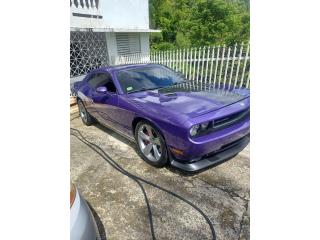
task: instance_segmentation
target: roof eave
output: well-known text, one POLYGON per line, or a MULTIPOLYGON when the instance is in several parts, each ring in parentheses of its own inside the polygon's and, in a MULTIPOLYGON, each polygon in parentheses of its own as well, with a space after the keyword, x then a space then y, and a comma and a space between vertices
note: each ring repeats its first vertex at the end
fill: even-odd
POLYGON ((148 33, 157 32, 161 32, 161 30, 154 29, 150 29, 126 28, 86 28, 70 27, 70 31, 90 32, 141 32, 148 33))

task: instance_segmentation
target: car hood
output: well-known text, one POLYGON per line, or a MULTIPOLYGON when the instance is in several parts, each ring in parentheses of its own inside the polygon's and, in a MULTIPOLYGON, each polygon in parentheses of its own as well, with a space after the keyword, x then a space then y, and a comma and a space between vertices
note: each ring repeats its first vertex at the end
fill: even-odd
POLYGON ((151 110, 159 110, 163 113, 169 113, 183 115, 190 118, 196 117, 232 104, 249 97, 249 90, 245 89, 235 89, 229 90, 206 85, 199 85, 192 83, 187 83, 169 87, 162 88, 160 89, 128 94, 129 98, 140 106, 153 108, 151 110))

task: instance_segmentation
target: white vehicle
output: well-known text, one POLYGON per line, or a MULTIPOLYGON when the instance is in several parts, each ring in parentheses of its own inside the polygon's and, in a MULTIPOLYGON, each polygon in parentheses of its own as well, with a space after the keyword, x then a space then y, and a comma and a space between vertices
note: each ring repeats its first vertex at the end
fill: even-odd
POLYGON ((97 226, 89 207, 86 202, 77 190, 75 186, 71 182, 70 187, 70 227, 71 231, 70 236, 70 240, 101 240, 98 230, 97 226))

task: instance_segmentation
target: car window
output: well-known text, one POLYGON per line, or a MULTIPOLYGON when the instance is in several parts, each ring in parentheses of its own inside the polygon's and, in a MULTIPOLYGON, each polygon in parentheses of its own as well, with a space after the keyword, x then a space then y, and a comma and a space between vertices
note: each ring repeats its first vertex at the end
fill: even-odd
POLYGON ((145 67, 137 67, 139 68, 120 70, 117 74, 117 78, 124 92, 128 93, 141 90, 152 89, 170 86, 176 83, 183 82, 184 80, 183 78, 173 71, 167 68, 160 66, 149 66, 145 67))
POLYGON ((113 82, 111 75, 106 73, 96 73, 88 82, 89 86, 93 89, 95 89, 99 87, 103 86, 107 87, 108 91, 109 92, 116 93, 116 88, 113 82))

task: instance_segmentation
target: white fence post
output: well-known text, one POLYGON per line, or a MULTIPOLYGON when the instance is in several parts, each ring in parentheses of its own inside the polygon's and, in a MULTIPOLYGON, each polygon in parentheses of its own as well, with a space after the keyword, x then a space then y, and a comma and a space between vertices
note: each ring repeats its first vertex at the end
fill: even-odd
POLYGON ((213 65, 214 55, 215 49, 212 45, 211 57, 210 72, 209 84, 211 84, 212 74, 213 69, 213 65))
POLYGON ((195 77, 196 67, 196 61, 195 63, 197 52, 196 47, 194 50, 194 54, 193 69, 193 75, 192 80, 195 81, 195 77))
POLYGON ((158 58, 157 63, 160 63, 161 61, 160 55, 161 53, 159 50, 158 54, 158 58))
POLYGON ((185 76, 186 74, 186 79, 188 79, 188 74, 189 60, 189 49, 187 49, 186 52, 186 72, 185 76))
POLYGON ((248 73, 247 83, 246 84, 246 88, 249 88, 250 80, 250 73, 248 73))
POLYGON ((181 71, 180 67, 181 69, 181 49, 178 49, 177 59, 178 61, 177 67, 178 65, 177 71, 181 71))
POLYGON ((231 68, 229 81, 228 88, 229 89, 232 83, 233 70, 234 66, 235 59, 237 48, 237 44, 235 44, 233 52, 232 64, 231 68))
POLYGON ((201 47, 199 47, 198 52, 198 57, 197 62, 198 60, 197 69, 197 74, 196 81, 198 84, 199 75, 200 61, 201 47))
POLYGON ((234 88, 236 87, 238 80, 238 76, 241 62, 243 47, 243 43, 241 43, 240 52, 238 58, 238 62, 236 74, 235 79, 234 88))
POLYGON ((166 55, 165 53, 166 63, 166 65, 168 68, 169 64, 168 51, 165 51, 166 55))
POLYGON ((239 87, 242 87, 244 76, 246 68, 247 60, 248 60, 249 48, 250 50, 250 46, 248 43, 247 48, 245 59, 242 73, 240 85, 239 87))
POLYGON ((192 54, 192 50, 193 50, 191 47, 190 52, 190 57, 188 63, 189 61, 189 79, 191 79, 192 69, 192 56, 193 58, 192 54))
POLYGON ((230 47, 228 47, 227 61, 225 69, 224 79, 223 84, 223 88, 225 88, 226 80, 228 69, 230 54, 230 47))
POLYGON ((202 59, 201 74, 201 81, 200 79, 201 83, 203 83, 203 73, 204 67, 205 55, 205 51, 206 47, 204 47, 203 50, 202 59))
POLYGON ((173 55, 172 62, 173 60, 172 64, 173 63, 172 69, 175 70, 176 70, 176 50, 172 50, 173 55))
POLYGON ((182 72, 185 76, 186 71, 185 73, 185 49, 183 49, 182 62, 182 72))
POLYGON ((177 48, 176 55, 176 71, 179 71, 179 65, 180 63, 179 58, 179 54, 180 50, 178 49, 177 48))
POLYGON ((208 67, 209 60, 210 46, 209 46, 207 50, 206 61, 206 65, 205 80, 205 85, 207 83, 207 79, 208 67))
POLYGON ((223 69, 224 59, 225 49, 225 45, 223 45, 223 49, 222 54, 220 66, 219 77, 218 84, 220 88, 221 81, 221 77, 223 69))
POLYGON ((165 65, 165 51, 162 51, 161 54, 162 59, 161 64, 165 65))
POLYGON ((217 73, 218 65, 219 56, 220 46, 218 45, 217 55, 215 65, 214 80, 213 85, 215 85, 216 81, 216 77, 217 73))

